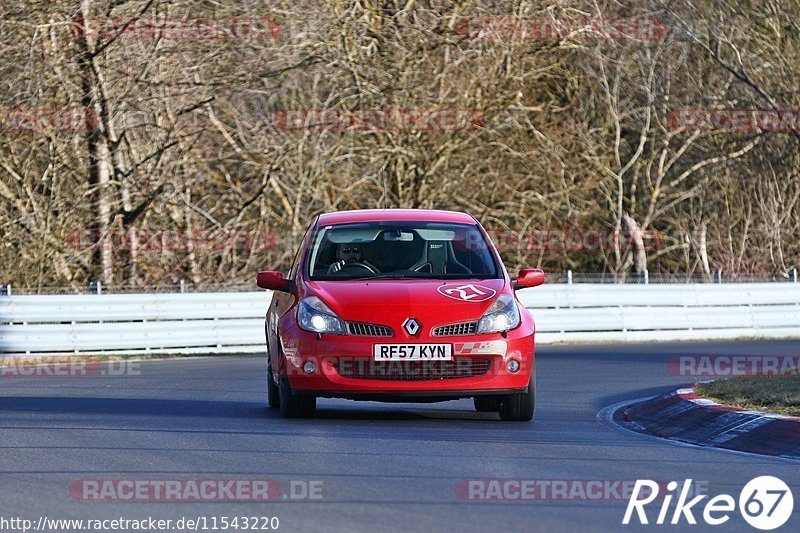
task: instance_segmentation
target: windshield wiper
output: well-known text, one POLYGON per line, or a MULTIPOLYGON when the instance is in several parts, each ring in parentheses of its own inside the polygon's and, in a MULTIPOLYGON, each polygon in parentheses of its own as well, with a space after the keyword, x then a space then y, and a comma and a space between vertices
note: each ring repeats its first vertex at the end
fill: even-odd
POLYGON ((416 276, 405 274, 387 273, 382 274, 378 274, 366 276, 361 276, 346 278, 342 278, 349 280, 361 280, 384 279, 417 279, 421 276, 416 276))
POLYGON ((465 274, 435 274, 418 272, 420 273, 405 273, 401 274, 393 273, 386 273, 367 276, 360 276, 345 278, 338 278, 336 279, 351 280, 393 279, 414 279, 437 280, 455 280, 476 279, 480 280, 491 279, 498 279, 492 276, 465 274))

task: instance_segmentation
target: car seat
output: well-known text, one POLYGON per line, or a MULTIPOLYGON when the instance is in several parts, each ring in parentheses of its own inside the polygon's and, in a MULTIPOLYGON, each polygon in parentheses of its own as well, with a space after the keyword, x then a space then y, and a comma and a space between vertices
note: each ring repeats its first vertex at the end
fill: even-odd
POLYGON ((410 270, 421 272, 428 272, 436 274, 468 274, 472 273, 470 269, 460 262, 455 256, 451 241, 427 241, 422 251, 422 255, 416 263, 410 267, 410 270))

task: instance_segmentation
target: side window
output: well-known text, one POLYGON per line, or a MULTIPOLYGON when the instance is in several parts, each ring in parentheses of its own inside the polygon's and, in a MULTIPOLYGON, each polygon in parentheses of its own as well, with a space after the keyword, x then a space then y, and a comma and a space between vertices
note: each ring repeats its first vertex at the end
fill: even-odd
POLYGON ((291 266, 288 274, 286 279, 294 280, 300 263, 301 251, 304 249, 309 233, 316 223, 316 216, 313 222, 310 224, 303 236, 296 252, 291 266))

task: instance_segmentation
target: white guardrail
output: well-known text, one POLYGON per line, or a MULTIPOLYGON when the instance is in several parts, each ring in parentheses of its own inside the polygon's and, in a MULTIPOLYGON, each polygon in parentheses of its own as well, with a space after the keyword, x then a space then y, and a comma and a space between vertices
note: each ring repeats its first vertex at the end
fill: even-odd
MULTIPOLYGON (((264 315, 270 299, 268 291, 253 292, 117 294, 97 295, 28 295, 0 296, 0 354, 86 354, 199 353, 264 353, 264 315)), ((547 285, 520 291, 517 296, 536 318, 538 343, 610 341, 672 341, 697 339, 764 338, 800 337, 800 283, 746 283, 742 284, 682 284, 636 285, 588 284, 547 285)))

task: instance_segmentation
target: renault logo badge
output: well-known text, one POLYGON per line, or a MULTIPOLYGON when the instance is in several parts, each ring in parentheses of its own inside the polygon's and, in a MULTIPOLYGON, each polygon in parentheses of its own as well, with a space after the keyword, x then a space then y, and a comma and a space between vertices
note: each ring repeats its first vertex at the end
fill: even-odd
POLYGON ((403 324, 403 328, 407 331, 409 335, 416 335, 420 331, 421 327, 420 323, 414 318, 408 318, 403 324))

